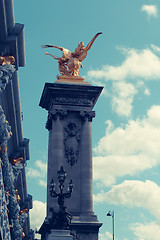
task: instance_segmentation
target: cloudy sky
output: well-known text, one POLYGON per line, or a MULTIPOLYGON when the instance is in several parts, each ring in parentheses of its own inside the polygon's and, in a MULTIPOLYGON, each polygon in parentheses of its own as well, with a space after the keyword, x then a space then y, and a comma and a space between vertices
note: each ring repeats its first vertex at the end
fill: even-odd
MULTIPOLYGON (((48 133, 45 127, 47 112, 38 106, 45 82, 54 82, 58 73, 58 67, 56 61, 45 55, 45 50, 40 48, 42 44, 50 44, 62 46, 72 51, 77 47, 78 41, 84 41, 85 46, 97 32, 102 31, 102 35, 98 37, 83 63, 84 67, 80 72, 83 77, 93 85, 103 86, 104 89, 95 107, 96 115, 92 125, 94 180, 93 184, 94 194, 94 210, 103 224, 100 231, 99 240, 112 240, 112 218, 105 215, 109 210, 113 210, 115 214, 115 240, 160 240, 160 212, 159 208, 160 198, 160 101, 159 93, 160 85, 160 0, 85 0, 77 1, 73 0, 65 1, 36 0, 32 1, 14 0, 15 17, 16 21, 25 24, 26 67, 19 69, 20 88, 23 117, 23 125, 24 137, 30 138, 31 159, 27 165, 28 192, 33 195, 34 207, 31 211, 31 223, 33 228, 38 227, 42 224, 45 215, 46 199, 46 171, 47 155, 48 133)), ((59 50, 53 49, 49 52, 61 57, 59 50)))

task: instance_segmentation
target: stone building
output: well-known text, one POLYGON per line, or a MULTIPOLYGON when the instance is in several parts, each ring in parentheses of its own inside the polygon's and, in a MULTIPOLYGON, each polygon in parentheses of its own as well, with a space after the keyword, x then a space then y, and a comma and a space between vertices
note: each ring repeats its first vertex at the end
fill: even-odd
POLYGON ((0 165, 0 239, 5 240, 10 239, 14 239, 18 240, 22 239, 34 239, 33 232, 30 228, 29 215, 29 211, 32 207, 32 196, 27 193, 26 174, 25 172, 26 162, 30 158, 29 149, 29 139, 23 137, 22 124, 22 117, 19 88, 18 68, 25 66, 24 32, 24 24, 15 23, 13 5, 13 0, 0 0, 0 158, 1 156, 0 165))

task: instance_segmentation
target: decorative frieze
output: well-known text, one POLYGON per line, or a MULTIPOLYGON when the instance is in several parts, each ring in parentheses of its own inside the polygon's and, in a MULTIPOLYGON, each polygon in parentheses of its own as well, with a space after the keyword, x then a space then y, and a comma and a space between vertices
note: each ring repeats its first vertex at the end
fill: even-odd
POLYGON ((79 98, 63 97, 57 97, 52 100, 52 104, 59 104, 74 105, 81 105, 88 106, 92 106, 93 102, 91 100, 84 98, 79 98))

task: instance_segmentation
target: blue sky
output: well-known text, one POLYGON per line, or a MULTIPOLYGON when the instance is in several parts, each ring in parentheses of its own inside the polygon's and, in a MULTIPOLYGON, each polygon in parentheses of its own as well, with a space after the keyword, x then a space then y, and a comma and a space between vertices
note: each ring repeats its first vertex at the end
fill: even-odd
MULTIPOLYGON (((99 240, 112 240, 112 229, 111 218, 106 216, 107 211, 115 210, 115 240, 160 240, 160 213, 159 209, 160 195, 159 173, 160 169, 160 100, 159 96, 160 82, 160 2, 155 0, 113 0, 61 1, 39 0, 29 1, 14 0, 15 21, 25 24, 25 36, 26 66, 19 69, 19 75, 22 111, 24 116, 23 121, 24 136, 30 139, 31 160, 27 164, 27 170, 28 192, 33 195, 34 208, 31 212, 31 222, 33 228, 40 225, 44 217, 43 209, 45 208, 46 196, 46 172, 48 132, 45 128, 45 124, 47 117, 47 112, 39 107, 39 102, 45 82, 54 82, 58 73, 58 67, 56 61, 45 55, 45 50, 40 48, 42 44, 50 44, 62 46, 72 51, 77 47, 78 41, 84 41, 85 46, 97 32, 102 31, 102 35, 98 37, 83 63, 84 67, 79 74, 93 85, 104 86, 104 90, 95 107, 96 115, 92 125, 93 149, 94 181, 93 187, 94 191, 94 210, 98 217, 99 221, 104 222, 100 232, 99 240), (37 218, 36 209, 40 210, 37 218)), ((53 49, 50 53, 61 56, 59 50, 53 49)))

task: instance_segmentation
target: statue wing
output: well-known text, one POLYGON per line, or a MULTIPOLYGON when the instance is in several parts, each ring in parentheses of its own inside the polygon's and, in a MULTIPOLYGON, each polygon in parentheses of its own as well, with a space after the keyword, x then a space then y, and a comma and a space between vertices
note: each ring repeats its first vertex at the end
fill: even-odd
POLYGON ((96 34, 84 49, 83 51, 78 58, 80 60, 78 61, 83 61, 87 55, 88 50, 90 50, 90 49, 97 37, 101 34, 103 33, 101 32, 100 32, 96 34))
POLYGON ((71 52, 67 49, 59 46, 49 45, 43 45, 40 47, 45 48, 50 48, 48 47, 56 48, 62 51, 63 52, 63 56, 62 57, 66 59, 70 59, 71 57, 71 52))

